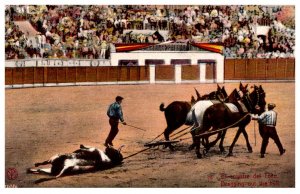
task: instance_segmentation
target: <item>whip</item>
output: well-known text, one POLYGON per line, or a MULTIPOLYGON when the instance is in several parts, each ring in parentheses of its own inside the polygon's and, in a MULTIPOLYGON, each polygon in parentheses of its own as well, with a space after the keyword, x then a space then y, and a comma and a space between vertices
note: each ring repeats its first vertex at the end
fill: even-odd
MULTIPOLYGON (((134 126, 126 123, 125 125, 129 126, 130 127, 144 131, 146 131, 146 130, 139 127, 134 126)), ((122 123, 121 121, 120 123, 122 123)))
POLYGON ((144 131, 146 131, 146 130, 132 125, 128 124, 126 124, 126 125, 131 127, 137 129, 144 131))

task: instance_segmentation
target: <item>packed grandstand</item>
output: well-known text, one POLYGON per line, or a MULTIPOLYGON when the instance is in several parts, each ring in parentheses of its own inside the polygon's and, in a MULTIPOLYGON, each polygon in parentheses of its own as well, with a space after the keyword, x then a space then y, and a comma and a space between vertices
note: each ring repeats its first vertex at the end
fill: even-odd
POLYGON ((289 58, 294 57, 295 45, 295 6, 233 5, 216 6, 206 5, 193 6, 183 5, 7 5, 5 9, 5 60, 14 59, 43 58, 66 58, 109 59, 115 44, 159 43, 166 42, 194 44, 201 43, 211 43, 223 45, 223 53, 225 58, 289 58))

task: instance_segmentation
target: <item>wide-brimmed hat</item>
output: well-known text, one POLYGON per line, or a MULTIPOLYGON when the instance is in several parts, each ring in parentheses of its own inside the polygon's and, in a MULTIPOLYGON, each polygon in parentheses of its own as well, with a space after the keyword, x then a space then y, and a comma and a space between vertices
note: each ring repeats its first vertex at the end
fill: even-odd
POLYGON ((124 99, 123 97, 119 96, 117 96, 116 99, 116 101, 120 101, 124 99))
POLYGON ((272 103, 268 103, 268 109, 274 109, 276 106, 276 104, 272 103))

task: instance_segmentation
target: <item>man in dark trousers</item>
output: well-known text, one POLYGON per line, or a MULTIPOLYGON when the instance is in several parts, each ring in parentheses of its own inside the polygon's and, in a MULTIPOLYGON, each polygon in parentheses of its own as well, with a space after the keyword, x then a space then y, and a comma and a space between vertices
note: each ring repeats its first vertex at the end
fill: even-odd
POLYGON ((110 133, 109 134, 106 140, 104 145, 107 147, 110 145, 110 146, 114 146, 112 142, 118 133, 119 129, 118 130, 119 120, 120 120, 122 124, 126 125, 126 122, 124 122, 123 114, 121 105, 123 98, 124 97, 118 96, 115 98, 116 101, 110 105, 107 111, 107 114, 109 118, 109 123, 111 127, 110 133))
POLYGON ((279 138, 276 130, 277 112, 276 113, 273 109, 277 106, 273 103, 269 103, 268 106, 268 111, 266 111, 259 116, 256 116, 252 115, 252 119, 254 120, 258 120, 259 126, 259 130, 260 134, 262 137, 261 154, 261 158, 264 158, 264 156, 269 140, 269 138, 272 138, 276 144, 279 150, 280 154, 281 155, 285 153, 285 150, 282 145, 279 138))

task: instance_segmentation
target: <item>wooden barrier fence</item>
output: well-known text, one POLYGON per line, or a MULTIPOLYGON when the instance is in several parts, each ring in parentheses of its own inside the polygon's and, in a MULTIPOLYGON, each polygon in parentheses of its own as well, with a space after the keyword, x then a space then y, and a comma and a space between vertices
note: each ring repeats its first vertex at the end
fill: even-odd
POLYGON ((149 81, 149 66, 136 66, 128 68, 129 67, 115 66, 109 66, 101 67, 97 67, 5 67, 5 85, 26 84, 33 84, 56 83, 65 83, 88 82, 105 82, 128 81, 149 81))
MULTIPOLYGON (((39 84, 46 84, 51 83, 55 84, 62 83, 107 82, 107 83, 116 82, 125 82, 129 81, 138 82, 146 82, 150 83, 150 66, 132 66, 128 67, 124 66, 62 66, 58 67, 5 67, 5 85, 39 84)), ((290 59, 225 59, 224 66, 224 81, 229 80, 295 80, 295 58, 290 59)), ((174 81, 179 84, 182 81, 198 81, 200 72, 199 65, 181 65, 181 71, 180 78, 178 82, 178 77, 175 72, 175 65, 155 65, 155 81, 174 81)), ((215 63, 206 64, 205 80, 214 79, 215 77, 215 63)))
POLYGON ((173 81, 175 80, 175 70, 174 65, 156 65, 155 70, 155 76, 156 80, 173 81))
POLYGON ((290 58, 288 59, 226 59, 224 63, 224 79, 227 80, 295 80, 295 58, 290 58))
POLYGON ((183 65, 182 68, 182 80, 198 80, 200 79, 199 74, 200 76, 200 70, 198 65, 183 65))

